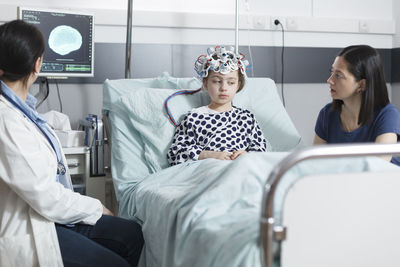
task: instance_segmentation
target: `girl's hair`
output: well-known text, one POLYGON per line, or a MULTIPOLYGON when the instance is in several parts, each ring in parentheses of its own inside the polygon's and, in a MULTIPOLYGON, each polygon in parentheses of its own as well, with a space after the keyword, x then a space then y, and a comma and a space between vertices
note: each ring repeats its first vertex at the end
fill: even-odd
POLYGON ((13 81, 21 80, 25 83, 29 77, 29 76, 34 70, 35 63, 39 57, 43 55, 45 45, 43 37, 41 33, 36 27, 21 20, 14 20, 0 26, 0 73, 2 73, 0 79, 4 80, 13 81))
MULTIPOLYGON (((378 111, 387 105, 389 101, 382 61, 378 52, 372 47, 365 45, 356 45, 344 48, 338 55, 346 61, 348 70, 355 78, 357 82, 365 78, 365 89, 362 93, 362 101, 360 110, 358 123, 362 125, 372 121, 374 116, 374 111, 378 111)), ((333 110, 340 110, 343 103, 343 100, 333 100, 332 106, 333 110)))
MULTIPOLYGON (((243 88, 245 84, 246 79, 244 75, 240 70, 236 70, 238 74, 239 87, 237 91, 238 92, 240 92, 243 88)), ((207 81, 209 76, 208 74, 207 76, 203 78, 203 82, 207 81)))

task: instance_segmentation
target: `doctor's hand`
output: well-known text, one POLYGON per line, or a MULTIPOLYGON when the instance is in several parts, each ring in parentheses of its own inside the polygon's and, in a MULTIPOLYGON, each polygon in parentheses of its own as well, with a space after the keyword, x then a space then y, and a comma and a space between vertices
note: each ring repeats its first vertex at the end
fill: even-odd
POLYGON ((244 150, 236 150, 238 151, 233 151, 231 155, 230 154, 230 159, 233 160, 242 155, 248 153, 244 150))
POLYGON ((103 215, 107 215, 114 216, 114 214, 108 209, 103 205, 103 215))
POLYGON ((213 158, 223 160, 231 160, 231 157, 232 153, 228 152, 210 151, 205 150, 201 152, 198 159, 200 160, 208 158, 213 158))

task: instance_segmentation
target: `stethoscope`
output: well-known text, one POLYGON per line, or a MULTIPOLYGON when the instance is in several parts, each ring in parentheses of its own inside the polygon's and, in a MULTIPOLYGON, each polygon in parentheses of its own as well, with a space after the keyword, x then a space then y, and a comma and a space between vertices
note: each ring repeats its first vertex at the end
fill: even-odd
POLYGON ((28 113, 22 109, 18 103, 17 103, 7 95, 6 94, 2 94, 5 98, 19 110, 37 126, 50 144, 56 155, 57 159, 57 175, 65 175, 66 171, 65 165, 64 165, 62 161, 61 152, 56 149, 48 134, 44 130, 36 121, 32 119, 28 113))

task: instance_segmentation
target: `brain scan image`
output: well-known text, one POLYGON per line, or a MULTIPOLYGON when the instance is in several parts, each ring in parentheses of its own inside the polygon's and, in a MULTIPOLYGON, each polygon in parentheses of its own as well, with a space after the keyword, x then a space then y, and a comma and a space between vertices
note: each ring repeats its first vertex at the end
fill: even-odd
POLYGON ((60 25, 62 26, 58 26, 52 30, 49 36, 48 43, 51 50, 58 54, 63 56, 68 54, 79 49, 82 45, 82 36, 79 31, 72 27, 64 25, 60 25))

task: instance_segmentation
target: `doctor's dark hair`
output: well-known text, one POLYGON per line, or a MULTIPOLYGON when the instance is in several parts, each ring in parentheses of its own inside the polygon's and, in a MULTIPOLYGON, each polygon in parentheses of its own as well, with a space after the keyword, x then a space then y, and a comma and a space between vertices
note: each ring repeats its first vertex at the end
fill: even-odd
MULTIPOLYGON (((378 52, 373 48, 367 45, 355 45, 344 48, 338 55, 338 56, 343 58, 347 64, 348 71, 354 76, 356 81, 359 81, 365 78, 365 89, 362 93, 361 91, 362 97, 361 107, 359 113, 359 124, 363 125, 373 120, 374 111, 379 111, 389 103, 388 93, 386 83, 382 61, 378 52)), ((343 100, 333 100, 332 109, 335 110, 340 110, 343 103, 343 100)))
POLYGON ((14 20, 0 26, 0 79, 3 80, 13 81, 22 80, 26 82, 30 75, 34 70, 36 60, 43 55, 45 45, 43 36, 39 30, 36 27, 21 20, 14 20))

